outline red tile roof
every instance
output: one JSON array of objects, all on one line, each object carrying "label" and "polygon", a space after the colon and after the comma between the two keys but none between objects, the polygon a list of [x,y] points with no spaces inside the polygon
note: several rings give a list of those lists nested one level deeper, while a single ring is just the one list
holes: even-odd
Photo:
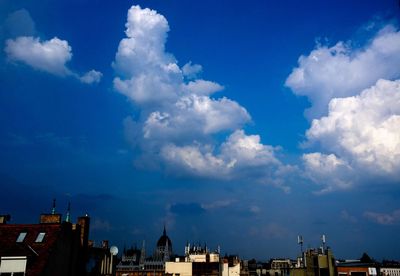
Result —
[{"label": "red tile roof", "polygon": [[[28,259],[26,275],[40,275],[44,268],[55,244],[62,230],[62,224],[20,224],[16,225],[10,224],[0,224],[0,256],[27,256]],[[17,238],[21,232],[26,232],[27,234],[23,242],[17,242]],[[46,233],[42,242],[34,242],[40,232]]]}]

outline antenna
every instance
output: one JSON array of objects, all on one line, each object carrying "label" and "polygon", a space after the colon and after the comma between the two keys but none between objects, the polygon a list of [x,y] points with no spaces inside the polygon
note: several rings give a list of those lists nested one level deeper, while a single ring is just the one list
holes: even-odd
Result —
[{"label": "antenna", "polygon": [[66,220],[64,221],[69,222],[70,222],[70,202],[68,202],[68,206],[67,211]]},{"label": "antenna", "polygon": [[52,213],[54,215],[56,211],[56,199],[53,199],[53,203],[51,215]]},{"label": "antenna", "polygon": [[326,242],[326,237],[324,233],[321,237],[322,245],[322,247],[323,253],[324,251],[326,247],[325,248]]},{"label": "antenna", "polygon": [[298,235],[297,241],[298,239],[298,244],[299,244],[301,249],[301,253],[303,253],[303,243],[304,243],[302,235]]}]

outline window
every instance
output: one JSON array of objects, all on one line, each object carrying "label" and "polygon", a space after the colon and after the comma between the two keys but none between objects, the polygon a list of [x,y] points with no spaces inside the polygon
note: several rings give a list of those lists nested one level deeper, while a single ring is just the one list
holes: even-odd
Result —
[{"label": "window", "polygon": [[16,242],[20,243],[23,242],[27,234],[27,232],[21,232],[17,238]]},{"label": "window", "polygon": [[43,242],[44,236],[45,238],[45,233],[44,232],[40,232],[37,237],[35,241],[36,243],[40,243]]}]

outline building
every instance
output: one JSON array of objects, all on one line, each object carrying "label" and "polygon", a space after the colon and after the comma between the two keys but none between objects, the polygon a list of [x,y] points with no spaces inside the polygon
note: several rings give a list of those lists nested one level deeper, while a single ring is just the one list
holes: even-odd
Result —
[{"label": "building", "polygon": [[393,261],[383,260],[380,269],[380,275],[383,276],[400,276],[400,263],[396,261]]},{"label": "building", "polygon": [[380,270],[380,275],[383,276],[400,276],[400,267],[381,267]]},{"label": "building", "polygon": [[220,248],[214,251],[210,251],[207,246],[193,245],[187,244],[185,247],[185,256],[175,258],[175,261],[166,262],[165,267],[165,275],[170,276],[241,276],[241,262],[237,256],[227,256],[223,258],[220,258]]},{"label": "building", "polygon": [[271,259],[269,264],[270,268],[267,272],[267,275],[270,276],[288,276],[290,273],[291,268],[293,268],[292,261],[289,259]]},{"label": "building", "polygon": [[61,215],[55,213],[55,207],[53,204],[53,211],[49,214],[42,214],[38,224],[7,224],[11,216],[0,216],[0,275],[57,275],[64,276],[85,274],[85,264],[86,260],[89,225],[90,220],[88,216],[80,217],[76,224],[70,223],[69,207],[66,220],[62,221]]},{"label": "building", "polygon": [[355,261],[349,261],[339,262],[336,264],[337,274],[339,276],[376,276],[378,275],[377,270],[377,268],[374,263],[364,263],[357,260]]},{"label": "building", "polygon": [[95,276],[100,275],[114,275],[115,271],[116,260],[116,256],[114,256],[110,249],[108,240],[104,240],[101,242],[101,246],[95,246],[94,241],[89,241],[88,246],[88,250],[86,260],[87,258],[86,267],[86,275],[91,275]]},{"label": "building", "polygon": [[116,276],[163,276],[165,273],[165,266],[166,262],[170,261],[173,255],[172,247],[172,243],[170,239],[167,234],[165,226],[164,227],[163,232],[157,242],[155,250],[151,257],[146,257],[145,243],[144,241],[141,250],[131,248],[130,250],[127,250],[123,253],[121,261],[117,264],[116,269]]},{"label": "building", "polygon": [[336,272],[335,271],[335,262],[333,254],[330,248],[321,247],[317,249],[309,249],[301,255],[303,256],[298,259],[296,267],[290,270],[290,276],[335,276]]}]

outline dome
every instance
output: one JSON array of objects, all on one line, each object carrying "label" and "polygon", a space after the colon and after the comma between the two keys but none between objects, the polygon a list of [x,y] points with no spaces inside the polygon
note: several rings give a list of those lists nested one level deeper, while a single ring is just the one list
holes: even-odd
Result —
[{"label": "dome", "polygon": [[172,243],[170,239],[166,234],[165,226],[164,228],[163,235],[160,237],[157,243],[157,247],[165,247],[167,244],[168,242],[168,246],[171,250],[172,246]]}]

